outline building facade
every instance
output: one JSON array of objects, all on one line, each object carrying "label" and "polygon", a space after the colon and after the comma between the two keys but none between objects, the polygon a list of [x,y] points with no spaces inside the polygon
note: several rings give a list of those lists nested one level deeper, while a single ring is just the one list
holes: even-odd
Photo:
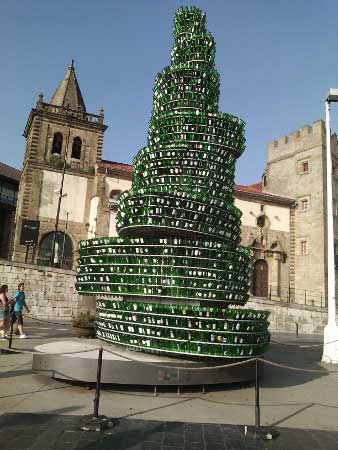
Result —
[{"label": "building facade", "polygon": [[20,180],[20,171],[3,163],[0,163],[0,258],[7,259],[11,252],[12,238],[13,234],[12,232],[13,228]]},{"label": "building facade", "polygon": [[[103,135],[107,127],[104,123],[103,109],[101,108],[98,115],[87,112],[72,63],[68,68],[65,76],[57,88],[49,103],[44,102],[43,95],[39,94],[36,107],[31,110],[24,132],[26,147],[15,219],[15,227],[13,249],[13,260],[24,261],[26,250],[25,246],[19,244],[23,218],[40,221],[40,232],[37,246],[30,248],[29,259],[43,265],[49,265],[53,257],[53,265],[72,268],[76,259],[78,240],[85,239],[104,228],[100,220],[98,225],[97,220],[101,213],[96,207],[105,204],[107,210],[109,195],[105,203],[104,196],[106,191],[107,177],[106,171],[101,169],[102,157]],[[121,165],[117,164],[118,168],[115,174],[113,165],[110,171],[111,181],[109,185],[113,191],[120,189]],[[54,259],[51,250],[55,238],[55,252]],[[58,221],[58,234],[54,234],[56,221]],[[58,205],[61,194],[60,209]],[[129,171],[126,176],[130,178]]]},{"label": "building facade", "polygon": [[[120,193],[130,188],[132,177],[132,166],[102,159],[103,138],[106,128],[103,109],[96,115],[87,112],[72,62],[50,101],[46,103],[40,93],[35,109],[31,110],[25,129],[26,147],[17,205],[12,243],[12,256],[14,260],[25,261],[26,248],[19,243],[23,218],[40,221],[40,231],[37,245],[31,248],[29,259],[39,264],[68,268],[74,268],[76,264],[78,240],[100,236],[117,236],[116,225],[117,198]],[[327,286],[326,239],[326,166],[325,127],[323,121],[317,121],[275,141],[269,143],[267,163],[261,182],[248,186],[236,185],[234,189],[236,206],[242,211],[242,244],[252,249],[252,274],[251,293],[255,296],[325,307]],[[337,136],[332,134],[333,183],[335,239],[338,245],[338,159]],[[53,257],[51,250],[55,238],[55,253]],[[58,220],[58,232],[55,236],[55,224]],[[58,206],[61,193],[60,209]]]},{"label": "building facade", "polygon": [[[326,134],[324,121],[319,120],[275,141],[270,142],[268,146],[268,157],[266,169],[263,176],[263,191],[285,196],[292,197],[296,200],[296,208],[292,211],[290,223],[290,278],[289,282],[291,293],[295,300],[303,298],[303,302],[319,306],[325,304],[327,293],[327,251],[326,162]],[[332,174],[335,248],[337,249],[338,237],[337,207],[338,195],[338,157],[337,136],[334,132],[331,136],[333,174]]]}]

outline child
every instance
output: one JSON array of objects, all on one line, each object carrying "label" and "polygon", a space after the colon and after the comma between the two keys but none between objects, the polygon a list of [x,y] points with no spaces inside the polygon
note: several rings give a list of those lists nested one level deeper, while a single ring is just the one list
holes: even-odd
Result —
[{"label": "child", "polygon": [[29,314],[30,310],[27,306],[25,299],[24,287],[24,283],[20,283],[18,286],[18,291],[16,291],[11,300],[10,303],[14,303],[14,315],[17,322],[18,328],[20,334],[20,338],[27,338],[26,334],[24,334],[23,329],[23,322],[22,311],[24,306],[26,310]]}]

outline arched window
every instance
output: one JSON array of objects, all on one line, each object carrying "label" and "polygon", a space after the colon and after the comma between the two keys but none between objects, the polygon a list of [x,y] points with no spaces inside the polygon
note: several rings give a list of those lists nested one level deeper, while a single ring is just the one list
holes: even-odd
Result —
[{"label": "arched window", "polygon": [[121,190],[112,190],[110,193],[110,200],[113,201],[117,202],[118,198],[121,193]]},{"label": "arched window", "polygon": [[52,152],[51,150],[52,155],[56,154],[61,155],[62,148],[63,136],[60,132],[56,132],[54,135],[52,147]]},{"label": "arched window", "polygon": [[256,222],[258,227],[263,228],[265,226],[266,222],[266,218],[264,214],[261,215],[257,217],[257,221]]},{"label": "arched window", "polygon": [[[72,269],[73,263],[73,246],[71,238],[66,234],[62,232],[58,232],[55,241],[55,247],[54,258],[52,264],[55,267],[66,269]],[[47,234],[41,239],[38,251],[37,265],[50,266],[51,264],[51,259],[53,243],[55,233],[53,232]]]},{"label": "arched window", "polygon": [[80,138],[81,137],[75,137],[73,143],[72,147],[72,151],[71,158],[76,159],[80,159],[81,155],[81,150],[82,142]]},{"label": "arched window", "polygon": [[121,193],[121,190],[120,190],[115,189],[111,191],[109,197],[109,208],[113,210],[117,210],[116,209],[118,205],[118,198]]}]

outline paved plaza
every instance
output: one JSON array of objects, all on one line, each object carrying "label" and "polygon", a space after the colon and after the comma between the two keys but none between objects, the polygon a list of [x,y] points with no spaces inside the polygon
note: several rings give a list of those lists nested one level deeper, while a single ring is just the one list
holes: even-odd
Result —
[{"label": "paved plaza", "polygon": [[[0,435],[1,449],[52,449],[172,449],[280,449],[338,449],[338,398],[337,393],[338,367],[321,363],[321,336],[297,336],[283,333],[272,333],[273,343],[265,358],[270,361],[320,372],[300,372],[267,365],[261,391],[261,424],[268,429],[277,429],[281,435],[272,441],[255,440],[244,436],[244,425],[254,425],[254,389],[252,384],[237,386],[216,386],[208,389],[203,393],[201,387],[181,389],[179,394],[176,388],[160,388],[155,397],[153,388],[108,386],[102,390],[100,402],[100,413],[117,420],[117,426],[103,433],[85,432],[78,430],[83,417],[92,413],[94,393],[92,386],[66,383],[35,374],[31,369],[32,355],[25,353],[0,355]],[[13,339],[13,347],[32,351],[36,345],[61,340],[72,339],[73,333],[69,326],[61,324],[55,325],[27,320],[26,332],[32,338],[25,340]],[[8,342],[0,341],[0,347],[4,349]]]}]

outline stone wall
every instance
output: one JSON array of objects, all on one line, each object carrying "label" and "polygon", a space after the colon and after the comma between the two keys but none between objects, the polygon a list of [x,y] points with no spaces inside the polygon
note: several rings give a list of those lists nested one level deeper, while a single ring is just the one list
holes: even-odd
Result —
[{"label": "stone wall", "polygon": [[71,316],[76,314],[81,311],[91,310],[95,311],[95,298],[88,296],[79,296],[75,289],[75,271],[58,269],[2,260],[0,260],[0,284],[7,284],[9,287],[9,298],[17,289],[17,285],[21,282],[25,282],[25,290],[27,302],[33,316],[48,319],[57,319],[70,320]]},{"label": "stone wall", "polygon": [[[57,319],[68,320],[79,312],[88,310],[95,311],[95,297],[78,295],[75,289],[75,271],[58,269],[8,261],[0,259],[0,284],[9,284],[9,296],[13,294],[20,282],[25,282],[25,291],[28,305],[33,316],[46,319]],[[292,332],[296,332],[296,322],[299,327],[299,333],[322,333],[327,322],[327,312],[325,308],[305,306],[260,298],[252,297],[247,304],[246,308],[270,311],[270,330]]]},{"label": "stone wall", "polygon": [[327,323],[327,309],[318,307],[313,307],[270,300],[256,297],[252,297],[245,307],[260,310],[266,310],[270,311],[270,315],[269,319],[270,323],[270,331],[296,332],[296,325],[298,322],[299,332],[301,334],[322,333]]}]

